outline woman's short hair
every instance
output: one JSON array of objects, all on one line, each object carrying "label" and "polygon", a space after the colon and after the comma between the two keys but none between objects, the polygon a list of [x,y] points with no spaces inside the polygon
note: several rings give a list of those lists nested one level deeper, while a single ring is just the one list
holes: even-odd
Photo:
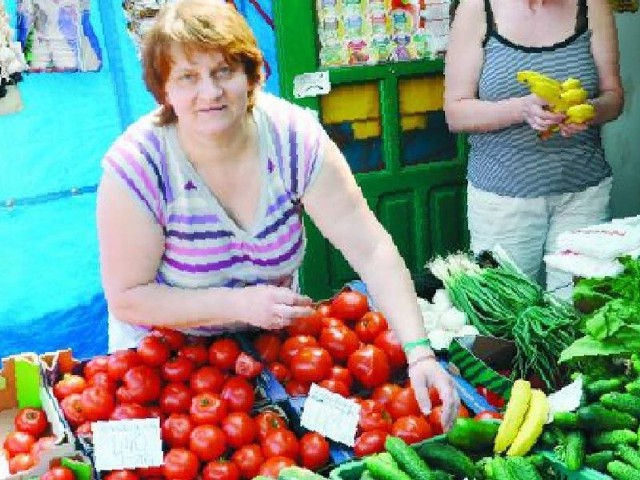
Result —
[{"label": "woman's short hair", "polygon": [[220,52],[229,64],[241,64],[250,84],[248,103],[250,111],[254,104],[256,93],[262,83],[263,77],[262,69],[264,61],[253,32],[243,17],[232,4],[226,3],[222,0],[180,0],[165,5],[158,14],[152,26],[144,37],[142,48],[143,75],[146,86],[161,106],[158,124],[163,125],[174,123],[177,119],[172,107],[166,103],[165,85],[172,66],[171,46],[181,47],[187,56],[197,52]]}]

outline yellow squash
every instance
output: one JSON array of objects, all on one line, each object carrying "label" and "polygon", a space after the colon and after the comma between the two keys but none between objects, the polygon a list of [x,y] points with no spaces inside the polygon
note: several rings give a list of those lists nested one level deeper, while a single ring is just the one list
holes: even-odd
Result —
[{"label": "yellow squash", "polygon": [[522,456],[526,455],[535,443],[540,435],[547,420],[549,412],[549,403],[547,397],[541,390],[533,389],[531,392],[531,398],[529,407],[524,420],[513,442],[507,452],[507,456]]},{"label": "yellow squash", "polygon": [[511,391],[511,395],[504,415],[503,420],[499,427],[494,443],[494,451],[498,453],[502,452],[508,448],[516,437],[528,409],[531,396],[531,387],[529,382],[523,379],[519,379],[515,381]]}]

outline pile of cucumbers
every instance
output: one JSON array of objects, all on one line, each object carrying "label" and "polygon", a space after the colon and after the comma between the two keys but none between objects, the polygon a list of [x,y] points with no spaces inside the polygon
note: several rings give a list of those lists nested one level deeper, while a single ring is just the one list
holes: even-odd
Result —
[{"label": "pile of cucumbers", "polygon": [[608,475],[617,480],[640,480],[640,458],[638,429],[640,417],[640,379],[635,375],[623,374],[608,378],[590,378],[583,375],[584,388],[581,406],[574,412],[556,412],[551,427],[546,429],[542,436],[541,441],[546,448],[552,448],[570,471],[576,471],[583,467],[591,468]]}]

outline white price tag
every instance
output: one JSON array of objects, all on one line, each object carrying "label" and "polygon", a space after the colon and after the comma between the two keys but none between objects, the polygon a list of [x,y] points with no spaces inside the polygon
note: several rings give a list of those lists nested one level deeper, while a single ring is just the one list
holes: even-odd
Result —
[{"label": "white price tag", "polygon": [[306,73],[298,75],[294,77],[294,97],[298,98],[315,97],[321,95],[325,95],[329,93],[331,89],[331,85],[329,79],[329,74],[326,70],[320,72]]},{"label": "white price tag", "polygon": [[308,396],[305,401],[301,417],[301,425],[310,430],[318,432],[326,437],[351,447],[354,446],[356,432],[360,414],[360,405],[353,401],[319,386],[314,383],[311,387]]},{"label": "white price tag", "polygon": [[114,470],[163,465],[163,458],[159,418],[154,418],[98,422],[92,423],[95,464],[96,470]]}]

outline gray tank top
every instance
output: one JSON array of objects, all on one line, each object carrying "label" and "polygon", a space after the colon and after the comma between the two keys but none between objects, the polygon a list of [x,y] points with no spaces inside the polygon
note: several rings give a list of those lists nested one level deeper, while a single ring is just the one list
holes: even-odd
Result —
[{"label": "gray tank top", "polygon": [[[468,180],[474,187],[504,196],[528,198],[581,191],[600,182],[611,174],[611,169],[604,158],[599,127],[594,126],[570,138],[564,138],[558,132],[546,140],[540,140],[535,132],[526,122],[496,131],[469,135],[470,151],[468,167]],[[598,96],[598,77],[597,70],[591,51],[591,33],[588,29],[586,0],[578,0],[578,11],[575,32],[564,41],[547,47],[527,47],[514,44],[499,34],[495,26],[490,1],[485,0],[487,23],[487,34],[483,44],[485,57],[481,72],[478,95],[481,100],[495,101],[527,95],[528,87],[517,82],[516,73],[521,70],[534,70],[562,81],[569,77],[579,78],[590,99]]]}]

